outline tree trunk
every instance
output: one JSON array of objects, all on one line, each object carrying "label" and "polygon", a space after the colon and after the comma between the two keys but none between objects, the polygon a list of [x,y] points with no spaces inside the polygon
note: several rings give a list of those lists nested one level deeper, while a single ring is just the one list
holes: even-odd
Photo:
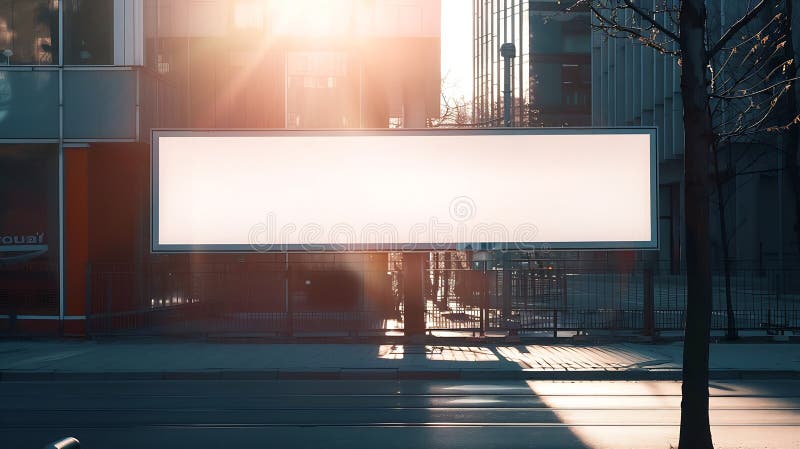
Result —
[{"label": "tree trunk", "polygon": [[687,285],[686,318],[683,358],[683,376],[679,448],[684,449],[713,449],[708,414],[708,363],[711,310],[711,288],[708,185],[710,147],[712,142],[712,130],[707,91],[705,34],[706,8],[703,0],[683,0],[680,7],[681,91],[684,112],[685,148],[684,160]]},{"label": "tree trunk", "polygon": [[[726,199],[723,190],[725,183],[724,175],[720,173],[719,160],[719,147],[717,142],[712,146],[713,156],[713,164],[716,194],[718,203],[719,218],[718,223],[720,231],[721,246],[722,252],[725,287],[726,303],[727,325],[726,337],[729,341],[738,339],[738,334],[735,322],[735,316],[733,311],[731,287],[731,262],[729,252],[729,239],[726,219],[725,214],[725,203]],[[730,171],[733,168],[727,167]]]}]

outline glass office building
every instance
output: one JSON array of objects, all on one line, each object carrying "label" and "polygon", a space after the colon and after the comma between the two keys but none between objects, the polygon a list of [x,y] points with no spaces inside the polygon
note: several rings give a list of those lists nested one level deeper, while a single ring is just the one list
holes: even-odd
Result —
[{"label": "glass office building", "polygon": [[473,0],[473,71],[474,75],[473,94],[473,122],[479,126],[503,126],[503,90],[504,62],[499,50],[503,43],[513,43],[516,48],[516,56],[511,63],[512,121],[514,126],[587,126],[591,124],[591,85],[590,18],[587,8],[571,8],[570,2],[551,0]]}]

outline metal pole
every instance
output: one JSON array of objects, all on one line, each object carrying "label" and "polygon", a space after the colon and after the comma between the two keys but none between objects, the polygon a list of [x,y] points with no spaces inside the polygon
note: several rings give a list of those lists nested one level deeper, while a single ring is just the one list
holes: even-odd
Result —
[{"label": "metal pole", "polygon": [[63,335],[64,331],[65,303],[65,292],[64,241],[65,237],[64,232],[64,202],[64,110],[63,106],[64,92],[64,81],[63,77],[64,71],[63,49],[64,45],[64,8],[60,1],[58,7],[58,53],[57,57],[58,77],[58,108],[59,124],[58,147],[58,241],[58,286],[59,308],[59,334]]},{"label": "metal pole", "polygon": [[516,49],[514,43],[504,43],[500,48],[500,53],[504,60],[504,127],[512,127],[511,106],[512,101],[511,96],[512,92],[511,79],[511,63],[516,54]]},{"label": "metal pole", "polygon": [[515,325],[512,321],[512,310],[513,306],[512,301],[512,274],[510,257],[508,252],[504,251],[501,253],[502,275],[502,297],[503,303],[502,310],[504,323],[507,328],[509,336],[514,336],[517,334]]},{"label": "metal pole", "polygon": [[[504,60],[504,127],[510,127],[513,125],[512,112],[511,60],[516,56],[516,49],[514,43],[504,43],[500,48],[500,53]],[[511,274],[510,263],[508,254],[504,251],[502,255],[503,303],[503,317],[504,323],[508,329],[508,333],[509,337],[516,337],[517,333],[511,321],[511,297],[512,293],[511,288]]]},{"label": "metal pole", "polygon": [[488,298],[487,261],[483,259],[482,265],[481,282],[480,303],[481,301],[480,316],[480,336],[485,338],[487,325],[487,316]]},{"label": "metal pole", "polygon": [[285,307],[287,314],[286,318],[287,320],[287,328],[286,332],[288,337],[294,337],[294,312],[290,292],[290,280],[292,274],[290,271],[289,256],[287,251],[284,258],[284,285]]},{"label": "metal pole", "polygon": [[643,310],[644,318],[643,322],[644,326],[643,331],[643,335],[648,336],[655,336],[655,318],[654,293],[653,270],[649,267],[644,270],[643,277],[643,290],[644,295],[643,302]]},{"label": "metal pole", "polygon": [[425,277],[428,273],[425,269],[425,258],[429,257],[429,253],[419,252],[404,252],[403,257],[404,294],[404,333],[407,340],[412,344],[422,344],[427,330],[426,316]]},{"label": "metal pole", "polygon": [[92,309],[91,308],[91,294],[92,290],[91,286],[92,272],[90,263],[87,263],[85,273],[85,332],[87,337],[91,337],[90,321]]}]

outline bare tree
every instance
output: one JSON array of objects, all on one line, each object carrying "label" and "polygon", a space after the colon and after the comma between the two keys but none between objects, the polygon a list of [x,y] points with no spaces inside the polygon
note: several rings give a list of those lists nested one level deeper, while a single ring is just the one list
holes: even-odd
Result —
[{"label": "bare tree", "polygon": [[439,117],[429,119],[427,126],[434,128],[446,128],[469,127],[474,126],[472,118],[472,103],[466,99],[463,95],[456,96],[451,94],[455,87],[448,82],[449,73],[442,78],[441,87],[440,113]]},{"label": "bare tree", "polygon": [[[687,296],[685,335],[683,354],[683,377],[679,447],[683,449],[698,448],[713,448],[708,415],[708,366],[712,303],[712,288],[709,219],[710,172],[720,141],[766,131],[768,120],[787,84],[785,77],[755,88],[769,54],[765,44],[760,43],[764,35],[750,32],[752,26],[766,14],[776,14],[774,9],[780,1],[762,0],[744,5],[741,15],[731,25],[717,31],[709,28],[706,0],[580,0],[577,5],[588,7],[593,15],[593,26],[610,38],[634,39],[662,54],[674,56],[680,68],[680,85],[683,110],[684,144],[684,210],[686,234]],[[758,41],[754,54],[746,58],[747,67],[733,66],[748,43]],[[726,109],[725,120],[714,122],[718,109]]]},{"label": "bare tree", "polygon": [[[785,48],[791,45],[791,21],[784,8],[791,10],[791,1],[779,1],[752,19],[751,23],[742,27],[739,40],[734,44],[721,49],[709,64],[711,73],[709,90],[714,132],[714,141],[712,145],[712,167],[716,202],[719,210],[718,221],[720,232],[725,288],[727,319],[727,339],[737,339],[737,332],[731,294],[731,272],[730,241],[733,236],[726,220],[726,185],[735,180],[740,173],[746,173],[765,156],[774,154],[766,143],[757,141],[786,119],[782,117],[780,105],[794,95],[790,90],[795,78],[793,58],[787,56]],[[748,148],[734,156],[736,146]],[[720,160],[727,153],[727,163]]]},{"label": "bare tree", "polygon": [[428,127],[437,128],[446,128],[469,127],[473,126],[471,110],[471,102],[467,101],[464,97],[453,98],[449,97],[443,92],[441,96],[441,103],[440,116],[429,120]]},{"label": "bare tree", "polygon": [[800,150],[800,110],[799,100],[800,96],[796,89],[798,73],[798,55],[799,46],[794,44],[800,39],[800,30],[794,27],[800,25],[800,8],[795,8],[792,1],[784,1],[784,14],[789,23],[789,32],[783,48],[783,59],[787,60],[793,60],[794,64],[788,64],[783,68],[785,75],[790,81],[788,94],[783,96],[782,101],[778,103],[779,117],[775,124],[769,130],[780,134],[784,140],[784,165],[792,190],[794,202],[794,213],[795,217],[794,230],[796,249],[800,253],[800,167],[798,161]]}]

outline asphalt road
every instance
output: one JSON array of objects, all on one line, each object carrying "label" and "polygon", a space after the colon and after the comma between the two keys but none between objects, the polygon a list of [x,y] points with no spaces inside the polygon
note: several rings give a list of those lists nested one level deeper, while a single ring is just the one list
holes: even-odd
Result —
[{"label": "asphalt road", "polygon": [[[681,384],[674,382],[569,382],[509,381],[487,382],[418,381],[170,381],[70,382],[0,382],[0,448],[39,448],[60,437],[75,435],[86,449],[143,448],[477,448],[666,448],[677,446]],[[800,381],[767,381],[714,382],[711,399],[713,434],[717,448],[767,448],[800,449]]]}]

